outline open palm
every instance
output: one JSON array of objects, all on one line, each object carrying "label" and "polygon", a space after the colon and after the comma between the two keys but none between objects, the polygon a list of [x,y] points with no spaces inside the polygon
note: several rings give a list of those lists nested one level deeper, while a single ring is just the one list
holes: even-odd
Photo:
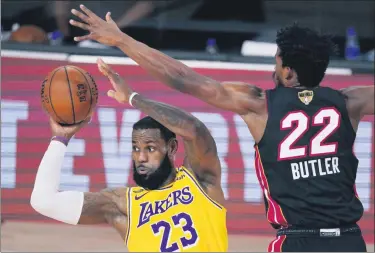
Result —
[{"label": "open palm", "polygon": [[116,46],[121,39],[121,35],[123,34],[111,17],[111,13],[109,11],[106,15],[106,20],[104,20],[98,16],[86,7],[83,5],[79,5],[82,12],[74,9],[72,9],[72,13],[83,22],[79,22],[74,20],[70,20],[70,24],[77,27],[90,32],[89,34],[83,36],[75,37],[74,39],[75,41],[94,40],[102,44],[110,46]]},{"label": "open palm", "polygon": [[99,58],[97,61],[99,71],[108,78],[112,85],[114,89],[115,90],[109,90],[107,93],[108,96],[113,98],[117,100],[117,101],[121,103],[125,103],[128,102],[129,98],[133,91],[132,90],[125,82],[123,78],[122,78],[107,64],[101,59]]}]

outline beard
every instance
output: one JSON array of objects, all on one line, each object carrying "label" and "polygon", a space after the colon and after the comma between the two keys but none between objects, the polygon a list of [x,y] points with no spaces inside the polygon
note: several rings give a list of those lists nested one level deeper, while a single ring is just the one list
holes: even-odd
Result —
[{"label": "beard", "polygon": [[150,174],[142,175],[137,172],[136,167],[134,161],[133,162],[133,179],[137,185],[144,188],[145,189],[150,190],[154,190],[160,188],[167,179],[172,172],[172,165],[168,156],[166,155],[163,160],[158,169],[151,173]]}]

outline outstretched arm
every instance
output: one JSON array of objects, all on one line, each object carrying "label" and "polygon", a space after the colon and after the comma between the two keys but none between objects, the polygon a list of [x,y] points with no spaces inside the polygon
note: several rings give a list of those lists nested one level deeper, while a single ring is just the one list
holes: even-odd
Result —
[{"label": "outstretched arm", "polygon": [[224,85],[220,82],[199,74],[182,63],[140,42],[121,32],[108,13],[105,21],[81,4],[80,8],[85,14],[76,10],[72,10],[72,13],[81,19],[84,23],[71,20],[70,23],[75,26],[79,27],[90,32],[90,34],[74,38],[78,41],[89,39],[95,40],[103,44],[112,46],[116,46],[156,78],[170,87],[198,98],[216,107],[226,110],[232,111],[242,115],[249,113],[260,113],[264,112],[266,105],[264,98],[264,93],[260,88],[244,83],[237,82]]},{"label": "outstretched arm", "polygon": [[121,103],[125,103],[129,102],[136,108],[153,118],[176,134],[182,137],[184,141],[186,154],[191,168],[200,180],[211,185],[220,186],[221,168],[217,153],[216,144],[209,131],[203,123],[191,114],[176,107],[146,98],[134,92],[114,70],[102,60],[98,58],[98,67],[101,72],[108,77],[114,88],[108,92],[108,95]]},{"label": "outstretched arm", "polygon": [[95,192],[59,191],[60,178],[61,170],[67,146],[62,142],[58,140],[52,140],[41,162],[37,173],[33,190],[30,201],[32,207],[38,212],[43,215],[62,222],[74,225],[79,224],[110,223],[117,229],[121,230],[123,224],[126,224],[126,188],[110,190],[104,190],[100,192]]},{"label": "outstretched arm", "polygon": [[353,86],[345,88],[340,91],[347,97],[347,104],[348,110],[351,115],[360,119],[364,116],[369,115],[375,115],[374,102],[374,85],[370,86]]},{"label": "outstretched arm", "polygon": [[179,91],[196,97],[212,105],[221,109],[232,111],[239,114],[244,115],[250,112],[260,113],[265,108],[264,91],[258,87],[241,82],[220,82],[198,73],[181,62],[170,57],[144,44],[133,39],[126,34],[122,34],[119,38],[118,48],[140,65],[143,68],[156,78],[170,87]]}]

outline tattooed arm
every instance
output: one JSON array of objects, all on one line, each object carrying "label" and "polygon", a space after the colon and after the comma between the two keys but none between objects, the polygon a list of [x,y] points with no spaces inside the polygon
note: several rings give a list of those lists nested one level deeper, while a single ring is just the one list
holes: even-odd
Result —
[{"label": "tattooed arm", "polygon": [[127,212],[126,207],[126,196],[127,188],[119,188],[111,190],[104,190],[100,192],[96,192],[64,191],[59,191],[61,169],[67,146],[59,141],[53,139],[45,153],[37,172],[35,182],[30,201],[31,206],[39,213],[50,218],[72,225],[81,224],[109,223],[117,229],[121,235],[125,235],[126,227],[127,226],[126,219]]},{"label": "tattooed arm", "polygon": [[265,99],[257,94],[264,92],[258,88],[245,83],[234,82],[229,85],[224,85],[220,82],[199,74],[180,62],[144,44],[121,32],[108,12],[105,20],[99,17],[82,4],[80,7],[85,14],[77,10],[72,10],[72,13],[79,18],[82,22],[71,20],[70,24],[85,30],[89,31],[90,34],[74,38],[77,42],[89,39],[94,40],[106,45],[112,46],[116,46],[156,78],[170,87],[185,93],[196,97],[216,107],[226,110],[232,111],[242,115],[249,113],[264,113],[266,106]]},{"label": "tattooed arm", "polygon": [[128,224],[127,223],[127,209],[126,205],[127,201],[126,195],[128,188],[115,188],[113,189],[106,189],[99,192],[88,192],[84,193],[84,201],[81,214],[79,219],[78,224],[93,224],[108,223],[118,231],[122,238],[125,238],[126,233]]},{"label": "tattooed arm", "polygon": [[374,102],[374,85],[370,86],[353,86],[341,89],[341,93],[342,92],[346,98],[346,106],[353,126],[355,130],[356,130],[360,121],[364,116],[369,115],[375,115]]},{"label": "tattooed arm", "polygon": [[193,96],[208,103],[209,104],[218,108],[231,111],[243,115],[250,113],[261,113],[265,111],[266,107],[264,96],[264,91],[260,88],[256,86],[241,82],[220,82],[198,73],[181,62],[170,57],[142,43],[137,41],[125,34],[123,34],[119,43],[118,48],[140,65],[143,68],[156,78],[168,86],[179,91]]},{"label": "tattooed arm", "polygon": [[[173,106],[145,98],[140,95],[135,95],[132,99],[132,105],[159,122],[177,135],[183,138],[188,162],[196,175],[202,182],[215,186],[220,186],[221,169],[219,160],[217,154],[216,144],[207,127],[199,120],[191,114]],[[108,91],[108,95],[121,103],[127,103],[133,91],[115,71],[101,59],[97,59],[98,67],[101,73],[108,77],[115,90]]]},{"label": "tattooed arm", "polygon": [[106,189],[99,192],[88,192],[84,193],[84,200],[82,210],[78,224],[89,224],[106,223],[113,224],[116,220],[127,214],[126,205],[126,196],[127,188],[116,188],[114,189]]},{"label": "tattooed arm", "polygon": [[375,111],[374,106],[374,85],[370,85],[372,86],[353,86],[346,88],[342,89],[341,92],[346,96],[347,100],[349,113],[353,115],[353,118],[355,114],[357,116],[356,117],[360,119],[364,116],[369,115],[374,115]]}]

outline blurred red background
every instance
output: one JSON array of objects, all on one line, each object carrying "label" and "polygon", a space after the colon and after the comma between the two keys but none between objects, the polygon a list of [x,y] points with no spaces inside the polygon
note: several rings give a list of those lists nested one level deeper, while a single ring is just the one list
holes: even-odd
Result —
[{"label": "blurred red background", "polygon": [[[68,62],[24,59],[2,58],[2,112],[1,116],[2,128],[1,186],[2,190],[2,217],[6,219],[19,220],[47,221],[30,207],[29,200],[37,168],[49,142],[50,134],[47,117],[41,108],[40,97],[41,83],[50,71],[59,66],[69,64]],[[138,66],[116,65],[115,70],[126,79],[135,90],[149,97],[186,109],[202,119],[211,130],[217,143],[224,169],[223,184],[228,202],[228,228],[230,233],[262,235],[274,235],[275,232],[267,222],[264,211],[263,197],[255,176],[253,142],[249,132],[239,117],[230,112],[225,112],[214,108],[196,99],[174,91],[156,81]],[[67,157],[62,178],[62,189],[92,190],[93,191],[108,187],[133,184],[131,172],[130,153],[130,141],[132,123],[145,115],[127,105],[121,105],[104,95],[111,86],[106,78],[101,75],[94,64],[73,64],[87,70],[94,76],[100,92],[99,104],[91,124],[75,136],[75,140],[70,145],[70,153]],[[359,127],[355,151],[360,161],[357,179],[357,189],[365,208],[365,213],[360,223],[367,242],[374,243],[374,185],[373,172],[374,164],[373,117],[366,117]],[[267,89],[273,87],[271,72],[232,70],[196,69],[201,73],[219,80],[245,81]],[[374,85],[373,75],[355,75],[353,76],[327,76],[324,81],[324,85],[339,88],[351,85]],[[177,164],[181,164],[183,148],[180,147]]]}]

